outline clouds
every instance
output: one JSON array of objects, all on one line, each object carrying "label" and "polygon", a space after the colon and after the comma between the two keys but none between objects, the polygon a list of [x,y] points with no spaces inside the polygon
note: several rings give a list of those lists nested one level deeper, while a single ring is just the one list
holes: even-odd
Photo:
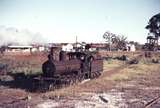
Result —
[{"label": "clouds", "polygon": [[38,44],[42,44],[46,42],[44,38],[38,33],[33,33],[28,30],[24,29],[26,30],[19,30],[15,28],[11,27],[8,28],[3,26],[0,26],[0,46],[3,45],[14,44],[19,45],[23,45]]}]

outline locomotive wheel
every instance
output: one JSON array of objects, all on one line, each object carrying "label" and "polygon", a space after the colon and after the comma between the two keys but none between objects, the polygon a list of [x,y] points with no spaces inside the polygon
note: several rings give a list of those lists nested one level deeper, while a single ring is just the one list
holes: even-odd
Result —
[{"label": "locomotive wheel", "polygon": [[79,78],[79,80],[80,82],[84,80],[85,78],[85,74],[81,74]]},{"label": "locomotive wheel", "polygon": [[99,73],[98,71],[98,78],[101,74],[100,71]]},{"label": "locomotive wheel", "polygon": [[76,84],[77,80],[77,75],[73,75],[73,84]]},{"label": "locomotive wheel", "polygon": [[52,84],[50,84],[49,87],[49,91],[51,91],[55,89],[55,86]]},{"label": "locomotive wheel", "polygon": [[100,73],[99,72],[95,72],[96,76],[94,77],[98,78],[100,75]]},{"label": "locomotive wheel", "polygon": [[74,83],[74,81],[71,77],[70,79],[70,85],[73,85]]},{"label": "locomotive wheel", "polygon": [[76,83],[81,82],[79,80],[79,76],[76,76]]},{"label": "locomotive wheel", "polygon": [[56,81],[55,80],[49,83],[49,88],[48,86],[49,91],[55,90],[56,88]]},{"label": "locomotive wheel", "polygon": [[46,81],[44,81],[42,86],[41,87],[41,91],[44,92],[48,91],[49,89],[50,84]]},{"label": "locomotive wheel", "polygon": [[102,74],[99,72],[92,72],[91,77],[91,79],[97,78]]},{"label": "locomotive wheel", "polygon": [[62,82],[62,88],[67,86],[67,82],[68,84],[67,80],[63,81]]},{"label": "locomotive wheel", "polygon": [[94,79],[94,73],[91,74],[91,79]]},{"label": "locomotive wheel", "polygon": [[36,91],[39,92],[45,92],[46,90],[46,85],[44,81],[42,80],[40,80],[34,84],[37,84],[35,85],[36,87]]}]

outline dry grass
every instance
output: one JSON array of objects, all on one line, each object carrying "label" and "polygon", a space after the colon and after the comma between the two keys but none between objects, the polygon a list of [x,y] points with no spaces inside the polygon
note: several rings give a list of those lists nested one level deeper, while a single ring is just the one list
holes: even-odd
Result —
[{"label": "dry grass", "polygon": [[115,74],[110,77],[105,77],[109,80],[114,81],[123,81],[130,80],[135,77],[139,75],[151,74],[149,73],[154,72],[158,70],[160,66],[160,64],[145,64],[139,63],[141,64],[132,65],[128,67],[127,67],[116,74]]},{"label": "dry grass", "polygon": [[107,72],[113,72],[111,71],[116,69],[114,68],[117,68],[123,65],[124,65],[123,62],[118,61],[114,60],[112,61],[105,61],[104,64],[104,70],[105,70],[101,76],[99,78],[91,80],[83,84],[80,83],[75,85],[71,86],[61,89],[53,91],[50,92],[45,94],[45,96],[50,97],[59,97],[78,96],[82,93],[85,92],[104,92],[110,89],[116,84],[123,81],[128,81],[133,79],[138,76],[142,75],[151,74],[152,72],[156,72],[160,66],[160,64],[155,64],[151,63],[149,64],[145,64],[141,63],[128,66],[125,67],[118,70],[112,74]]},{"label": "dry grass", "polygon": [[116,60],[111,59],[111,60],[104,61],[103,65],[103,69],[104,71],[108,71],[113,70],[113,69],[118,67],[126,63],[122,61]]},{"label": "dry grass", "polygon": [[35,55],[5,55],[0,57],[0,64],[7,64],[7,68],[6,68],[8,73],[18,73],[33,74],[37,74],[42,73],[41,66],[44,61],[46,61],[47,57],[46,55],[42,54],[39,54]]}]

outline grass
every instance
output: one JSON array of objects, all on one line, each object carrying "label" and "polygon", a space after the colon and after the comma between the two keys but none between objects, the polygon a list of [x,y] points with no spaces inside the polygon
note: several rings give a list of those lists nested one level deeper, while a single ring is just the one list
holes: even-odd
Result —
[{"label": "grass", "polygon": [[30,74],[38,74],[42,73],[42,69],[41,68],[42,64],[47,58],[46,56],[42,55],[19,55],[21,56],[15,55],[7,55],[0,57],[0,59],[1,63],[6,64],[7,64],[7,65],[6,69],[8,73],[23,73],[27,75]]},{"label": "grass", "polygon": [[140,63],[140,64],[131,65],[131,66],[125,68],[116,74],[112,75],[111,77],[107,77],[108,80],[115,81],[119,81],[117,82],[122,81],[127,81],[132,79],[137,76],[141,75],[150,74],[152,72],[154,72],[158,70],[160,66],[159,64],[152,64],[154,63],[150,64],[144,64]]},{"label": "grass", "polygon": [[124,64],[124,62],[122,61],[116,60],[110,59],[112,60],[105,60],[103,64],[103,69],[104,71],[108,71],[113,70],[113,69],[118,67]]},{"label": "grass", "polygon": [[105,61],[104,63],[104,67],[105,71],[104,72],[99,78],[91,80],[83,84],[79,84],[71,86],[57,90],[49,92],[44,95],[51,98],[54,97],[63,97],[78,96],[84,92],[104,92],[110,89],[115,85],[121,82],[126,81],[135,80],[133,79],[139,76],[148,75],[153,73],[151,72],[157,72],[160,66],[160,64],[155,64],[151,63],[149,64],[145,64],[141,62],[139,64],[135,64],[128,66],[125,67],[119,70],[117,71],[119,72],[110,75],[106,74],[107,72],[120,66],[123,65],[123,62],[118,61],[115,60],[111,61]]}]

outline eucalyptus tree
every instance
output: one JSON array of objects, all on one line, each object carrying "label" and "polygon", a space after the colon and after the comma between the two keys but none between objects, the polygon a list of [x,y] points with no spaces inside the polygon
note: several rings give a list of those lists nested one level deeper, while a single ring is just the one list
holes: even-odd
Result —
[{"label": "eucalyptus tree", "polygon": [[152,33],[154,37],[158,39],[160,36],[160,13],[158,14],[157,14],[151,17],[149,21],[147,27],[146,25],[146,29],[148,29],[150,33]]},{"label": "eucalyptus tree", "polygon": [[109,45],[109,50],[111,51],[112,48],[110,47],[114,46],[114,49],[117,49],[124,50],[126,46],[127,40],[126,42],[127,39],[128,38],[123,35],[117,35],[113,33],[111,33],[107,31],[107,32],[104,33],[103,37]]}]

